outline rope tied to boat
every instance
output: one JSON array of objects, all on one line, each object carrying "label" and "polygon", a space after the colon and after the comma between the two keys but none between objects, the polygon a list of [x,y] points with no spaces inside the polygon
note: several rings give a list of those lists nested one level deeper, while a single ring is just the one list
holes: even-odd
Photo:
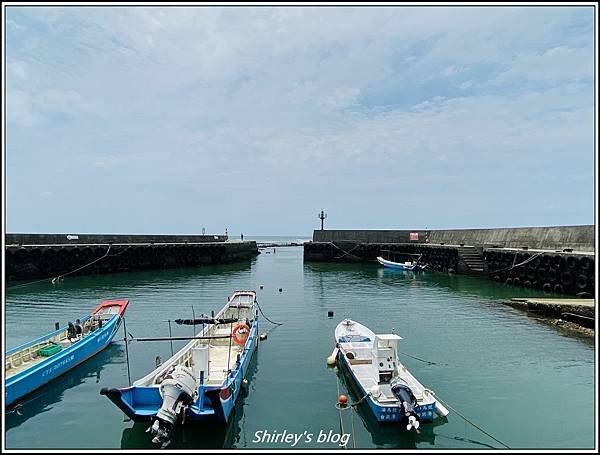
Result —
[{"label": "rope tied to boat", "polygon": [[[337,409],[338,407],[339,417],[340,431],[340,435],[344,435],[345,433],[343,427],[343,423],[342,408],[337,406],[338,402],[336,405]],[[340,386],[339,381],[336,381],[338,396],[339,398],[340,394]],[[342,446],[344,449],[348,449],[346,444]]]},{"label": "rope tied to boat", "polygon": [[510,450],[510,447],[473,422],[454,408],[446,402],[438,397],[432,390],[426,389],[424,390],[429,393],[435,397],[435,399],[439,401],[444,405],[454,412],[466,422],[474,427],[479,430],[486,435],[506,448]]},{"label": "rope tied to boat", "polygon": [[406,356],[425,363],[432,365],[439,365],[448,366],[448,364],[444,363],[439,363],[419,358],[420,357],[413,356],[407,353],[400,351],[397,352]]},{"label": "rope tied to boat", "polygon": [[[335,407],[341,410],[350,410],[355,407],[357,406],[364,401],[367,397],[371,395],[370,391],[369,393],[367,393],[361,398],[357,401],[353,403],[343,404],[339,403],[339,402],[335,404]],[[338,386],[338,393],[339,391],[339,384]],[[339,392],[338,395],[339,397]]]},{"label": "rope tied to boat", "polygon": [[279,326],[284,324],[273,321],[266,316],[263,312],[258,302],[259,301],[255,301],[256,304],[258,309],[259,309],[261,315],[269,322],[273,324]]}]

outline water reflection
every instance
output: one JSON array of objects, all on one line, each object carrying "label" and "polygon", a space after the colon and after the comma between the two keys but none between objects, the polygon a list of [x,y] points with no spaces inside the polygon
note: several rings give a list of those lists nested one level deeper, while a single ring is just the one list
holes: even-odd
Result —
[{"label": "water reflection", "polygon": [[89,378],[95,378],[96,383],[100,383],[101,372],[107,365],[124,363],[124,345],[112,343],[109,346],[96,355],[71,370],[26,396],[21,400],[6,409],[6,430],[18,427],[30,418],[53,409],[55,404],[59,404],[63,399],[65,391],[83,384]]},{"label": "water reflection", "polygon": [[[223,448],[233,448],[239,446],[245,446],[247,442],[243,431],[244,413],[244,399],[247,393],[242,389],[241,395],[238,399],[228,424],[206,423],[191,425],[177,426],[173,433],[173,438],[167,449],[210,448],[214,449]],[[147,431],[149,423],[133,423],[130,428],[125,428],[122,433],[121,444],[121,449],[159,449],[157,445],[152,442],[152,438]],[[257,370],[257,364],[258,350],[250,362],[246,377],[251,384],[254,380]]]},{"label": "water reflection", "polygon": [[243,261],[228,264],[210,265],[190,267],[174,268],[159,270],[136,271],[76,276],[72,276],[54,285],[48,280],[31,282],[21,281],[7,282],[6,292],[12,296],[36,293],[46,294],[50,291],[76,292],[81,295],[91,291],[95,293],[104,288],[112,290],[121,283],[129,287],[134,283],[138,287],[144,287],[150,285],[174,285],[181,286],[200,277],[220,277],[240,272],[248,274],[257,260],[257,256]]}]

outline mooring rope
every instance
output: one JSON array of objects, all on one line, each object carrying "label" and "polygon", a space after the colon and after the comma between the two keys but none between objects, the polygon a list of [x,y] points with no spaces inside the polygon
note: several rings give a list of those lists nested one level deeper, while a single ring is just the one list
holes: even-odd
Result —
[{"label": "mooring rope", "polygon": [[[102,256],[85,265],[78,268],[70,272],[60,275],[56,276],[58,277],[53,278],[53,282],[57,279],[63,278],[68,275],[72,274],[85,268],[97,262],[105,257],[107,257],[113,244],[109,244],[109,246],[105,254]],[[113,255],[111,256],[115,256],[117,255]],[[119,253],[120,254],[123,252]]]},{"label": "mooring rope", "polygon": [[[340,432],[340,433],[342,437],[345,433],[343,427],[343,423],[342,408],[336,404],[336,407],[338,407],[339,416]],[[339,380],[335,382],[337,386],[338,397],[340,397],[340,393]],[[346,444],[342,447],[347,450],[347,445]]]},{"label": "mooring rope", "polygon": [[340,247],[338,246],[333,242],[327,242],[344,253],[344,254],[335,258],[336,259],[340,259],[347,255],[351,256],[358,259],[362,259],[360,257],[353,254],[351,254],[351,252],[358,248],[360,244],[355,245],[355,247],[348,251],[346,251]]},{"label": "mooring rope", "polygon": [[356,449],[355,433],[354,426],[354,420],[353,416],[354,416],[353,408],[351,408],[350,417],[351,415],[351,425],[353,444],[353,448]]},{"label": "mooring rope", "polygon": [[479,430],[486,435],[506,448],[510,450],[510,447],[492,435],[463,415],[443,400],[440,399],[432,390],[426,389],[430,393],[435,396],[436,400],[440,401],[444,405],[454,412],[466,422]]},{"label": "mooring rope", "polygon": [[[51,278],[46,278],[30,282],[9,287],[6,288],[7,290],[12,289],[23,287],[42,282],[46,281],[50,281],[53,283],[68,275],[72,274],[85,268],[95,263],[108,256],[108,254],[111,248],[112,244],[110,244],[105,254],[102,256],[74,270],[64,274],[61,274]],[[117,254],[121,254],[122,252]]]},{"label": "mooring rope", "polygon": [[413,356],[407,353],[400,351],[397,352],[419,361],[432,365],[439,365],[448,366],[448,364],[434,362],[419,358],[420,357]]},{"label": "mooring rope", "polygon": [[493,274],[502,272],[507,271],[512,271],[514,268],[519,267],[528,263],[532,261],[539,256],[543,254],[544,253],[537,253],[524,261],[520,263],[516,264],[515,263],[518,252],[515,252],[515,255],[513,259],[513,264],[509,267],[488,272],[489,274]]},{"label": "mooring rope", "polygon": [[269,319],[263,312],[258,302],[259,301],[255,301],[256,304],[261,314],[267,321],[272,323],[273,324],[279,326],[284,324],[282,323],[275,322]]}]

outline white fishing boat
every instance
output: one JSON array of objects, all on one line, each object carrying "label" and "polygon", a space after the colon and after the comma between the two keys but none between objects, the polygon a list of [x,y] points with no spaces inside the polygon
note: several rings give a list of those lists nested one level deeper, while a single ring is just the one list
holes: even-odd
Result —
[{"label": "white fishing boat", "polygon": [[398,355],[398,347],[401,337],[395,334],[376,334],[361,324],[346,318],[335,328],[336,354],[337,360],[351,377],[360,395],[365,399],[378,422],[387,422],[405,425],[408,430],[413,429],[417,431],[421,422],[432,422],[435,416],[446,417],[449,412],[436,398],[434,393],[422,385],[401,362]]},{"label": "white fishing boat", "polygon": [[[228,298],[228,302],[217,315],[188,320],[178,320],[174,322],[202,327],[199,333],[193,337],[189,343],[150,373],[134,382],[132,386],[120,388],[103,388],[100,393],[105,395],[131,419],[137,422],[148,422],[153,441],[164,447],[169,444],[175,426],[183,424],[195,424],[212,421],[222,423],[227,423],[240,393],[252,357],[258,345],[258,310],[255,291],[236,291]],[[138,338],[138,341],[154,341],[180,339],[176,337],[163,338]]]},{"label": "white fishing boat", "polygon": [[406,261],[402,263],[387,260],[381,257],[377,257],[377,261],[385,267],[403,270],[413,271],[417,267],[416,263],[410,261]]}]

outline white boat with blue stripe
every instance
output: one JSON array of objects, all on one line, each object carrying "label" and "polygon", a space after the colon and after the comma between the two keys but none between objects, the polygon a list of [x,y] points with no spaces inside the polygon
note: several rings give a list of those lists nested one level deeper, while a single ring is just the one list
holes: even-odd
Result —
[{"label": "white boat with blue stripe", "polygon": [[398,262],[391,261],[383,258],[384,257],[377,257],[377,261],[385,267],[393,269],[411,271],[423,270],[425,268],[421,266],[416,262],[408,261],[402,263]]},{"label": "white boat with blue stripe", "polygon": [[399,360],[398,347],[401,337],[395,334],[376,334],[362,324],[346,318],[335,328],[335,337],[337,352],[337,360],[353,380],[358,390],[365,399],[378,422],[402,424],[408,429],[418,430],[421,422],[432,422],[436,415],[446,417],[449,412],[436,398],[433,392],[422,385]]}]

